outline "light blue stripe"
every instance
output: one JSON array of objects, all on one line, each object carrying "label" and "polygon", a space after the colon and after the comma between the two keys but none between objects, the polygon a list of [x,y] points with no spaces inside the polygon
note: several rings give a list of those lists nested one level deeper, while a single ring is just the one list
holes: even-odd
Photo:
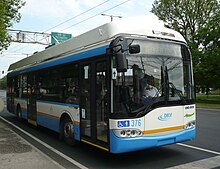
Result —
[{"label": "light blue stripe", "polygon": [[163,136],[144,136],[132,138],[122,138],[116,137],[112,130],[110,130],[110,151],[113,153],[121,153],[133,151],[141,150],[149,148],[161,146],[165,145],[172,144],[180,142],[192,140],[195,138],[196,132],[195,128],[193,129],[185,130],[177,133],[165,135]]},{"label": "light blue stripe", "polygon": [[50,117],[41,115],[42,114],[37,114],[37,124],[38,124],[45,127],[57,132],[59,132],[59,119],[55,119]]},{"label": "light blue stripe", "polygon": [[23,118],[27,120],[27,110],[22,109],[21,111],[22,117]]},{"label": "light blue stripe", "polygon": [[74,139],[78,140],[79,142],[80,140],[80,126],[75,124],[74,125]]}]

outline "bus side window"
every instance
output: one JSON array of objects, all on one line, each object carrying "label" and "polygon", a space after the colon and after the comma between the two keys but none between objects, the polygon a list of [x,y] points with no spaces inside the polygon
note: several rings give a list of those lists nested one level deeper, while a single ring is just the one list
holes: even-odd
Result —
[{"label": "bus side window", "polygon": [[42,100],[43,100],[66,103],[78,104],[79,102],[78,96],[79,98],[78,89],[78,66],[79,65],[75,64],[74,65],[70,64],[70,65],[63,67],[53,69],[45,71],[40,72],[38,75],[37,89],[38,91],[38,98]]},{"label": "bus side window", "polygon": [[22,78],[22,98],[27,98],[27,75],[23,75]]},{"label": "bus side window", "polygon": [[67,75],[68,74],[68,76],[66,76],[65,80],[66,84],[64,95],[65,103],[75,104],[79,104],[79,95],[78,91],[79,93],[78,76],[78,66],[76,63],[75,65],[71,65],[68,69],[67,67],[66,73],[63,73]]}]

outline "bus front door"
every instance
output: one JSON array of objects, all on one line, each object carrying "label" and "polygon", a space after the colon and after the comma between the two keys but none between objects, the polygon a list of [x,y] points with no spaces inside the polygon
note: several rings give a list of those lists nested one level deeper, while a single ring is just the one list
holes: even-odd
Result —
[{"label": "bus front door", "polygon": [[82,141],[108,151],[108,119],[109,99],[108,101],[109,91],[107,61],[103,60],[101,61],[92,62],[90,63],[81,65],[80,88],[80,95],[81,121],[81,139]]},{"label": "bus front door", "polygon": [[28,77],[27,90],[27,114],[28,122],[31,124],[36,126],[37,124],[37,119],[36,104],[36,100],[35,83],[35,77],[33,75],[29,75]]}]

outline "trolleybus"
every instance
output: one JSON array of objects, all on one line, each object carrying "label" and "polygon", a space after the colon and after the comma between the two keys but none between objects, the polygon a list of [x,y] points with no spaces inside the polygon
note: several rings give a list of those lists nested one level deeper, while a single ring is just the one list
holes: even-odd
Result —
[{"label": "trolleybus", "polygon": [[24,118],[31,124],[45,127],[59,133],[60,138],[71,144],[75,144],[78,140],[112,153],[120,153],[134,151],[186,141],[194,139],[196,133],[195,122],[196,118],[194,89],[191,56],[185,40],[179,33],[173,30],[165,28],[157,28],[140,24],[128,24],[112,22],[98,27],[94,29],[60,44],[53,46],[15,63],[10,65],[7,77],[8,81],[7,100],[7,107],[10,112],[15,114],[19,120]]}]

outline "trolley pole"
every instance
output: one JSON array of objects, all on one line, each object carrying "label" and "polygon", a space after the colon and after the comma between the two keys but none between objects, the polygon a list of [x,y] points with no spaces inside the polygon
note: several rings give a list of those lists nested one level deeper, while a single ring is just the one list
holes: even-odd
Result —
[{"label": "trolley pole", "polygon": [[117,17],[118,18],[122,18],[122,16],[111,15],[105,14],[100,14],[103,16],[107,16],[111,18],[111,23],[113,20],[113,18]]}]

